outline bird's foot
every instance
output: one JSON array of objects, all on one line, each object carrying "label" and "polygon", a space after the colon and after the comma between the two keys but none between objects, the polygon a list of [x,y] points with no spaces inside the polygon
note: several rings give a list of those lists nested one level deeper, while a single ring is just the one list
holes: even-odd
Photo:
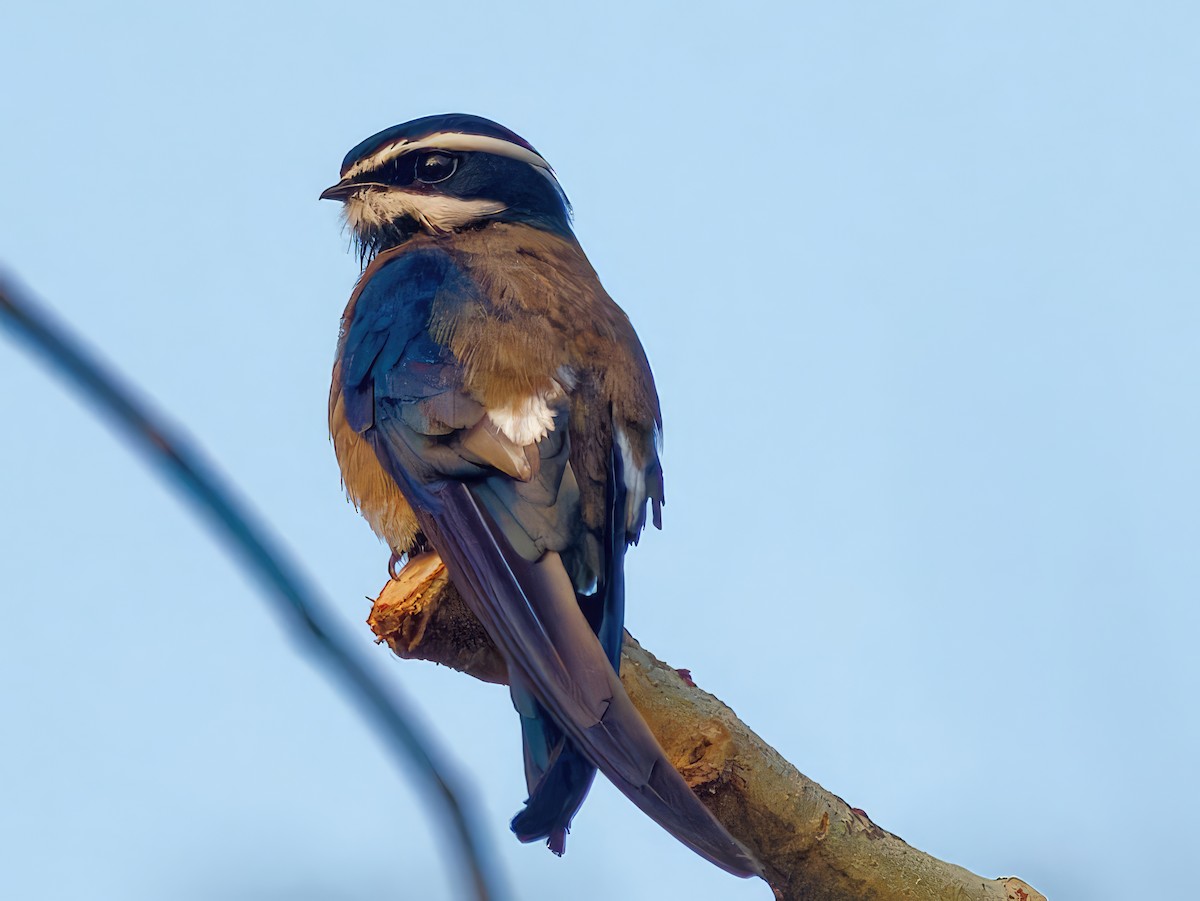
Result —
[{"label": "bird's foot", "polygon": [[[403,565],[392,573],[392,578],[384,587],[368,619],[368,623],[380,640],[386,640],[396,654],[402,657],[410,657],[423,639],[425,630],[449,580],[444,564],[436,553],[427,552],[403,558]],[[397,555],[393,555],[389,570],[395,565]]]},{"label": "bird's foot", "polygon": [[399,581],[401,571],[407,563],[409,558],[407,554],[401,554],[393,551],[388,563],[388,569],[389,575],[392,581]]}]

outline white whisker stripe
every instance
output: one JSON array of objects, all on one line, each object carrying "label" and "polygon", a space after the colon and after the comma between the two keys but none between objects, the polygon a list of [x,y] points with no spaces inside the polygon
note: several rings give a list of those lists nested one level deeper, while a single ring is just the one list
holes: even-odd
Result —
[{"label": "white whisker stripe", "polygon": [[440,194],[420,194],[397,189],[377,190],[367,188],[352,195],[345,201],[344,214],[348,225],[359,234],[406,216],[412,216],[426,230],[432,232],[447,232],[503,211],[507,208],[505,204],[497,201],[484,199],[469,200]]},{"label": "white whisker stripe", "polygon": [[415,141],[401,140],[388,145],[355,163],[343,173],[343,178],[349,178],[370,171],[399,156],[416,150],[429,149],[452,151],[474,151],[491,153],[521,161],[552,174],[553,170],[540,155],[522,146],[500,138],[480,135],[445,132],[434,134]]}]

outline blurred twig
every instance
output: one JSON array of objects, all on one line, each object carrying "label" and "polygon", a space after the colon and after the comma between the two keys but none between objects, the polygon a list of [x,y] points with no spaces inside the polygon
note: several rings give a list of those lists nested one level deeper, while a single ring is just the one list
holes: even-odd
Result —
[{"label": "blurred twig", "polygon": [[402,763],[415,766],[416,772],[405,770],[440,810],[470,876],[474,896],[482,901],[497,901],[502,896],[497,875],[487,859],[473,819],[463,803],[461,790],[452,787],[430,739],[417,727],[404,699],[375,679],[354,653],[352,643],[343,636],[319,595],[262,524],[258,523],[217,472],[177,431],[173,435],[160,416],[139,400],[61,324],[56,324],[7,279],[0,277],[0,318],[43,357],[49,366],[67,379],[108,416],[115,429],[126,435],[169,483],[181,490],[212,528],[263,586],[264,593],[293,631],[339,681],[344,692],[361,708]]}]

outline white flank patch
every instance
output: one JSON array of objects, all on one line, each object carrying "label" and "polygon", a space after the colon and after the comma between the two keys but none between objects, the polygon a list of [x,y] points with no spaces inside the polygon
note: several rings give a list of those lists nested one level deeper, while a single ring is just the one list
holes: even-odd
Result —
[{"label": "white flank patch", "polygon": [[524,447],[539,441],[554,429],[554,412],[551,406],[565,395],[559,382],[551,381],[551,390],[542,392],[519,399],[507,405],[487,410],[488,417],[501,433],[518,446]]},{"label": "white flank patch", "polygon": [[623,479],[627,493],[626,515],[627,528],[637,520],[646,498],[645,472],[635,461],[629,437],[623,428],[615,426],[616,441],[621,455],[623,471]]},{"label": "white flank patch", "polygon": [[364,188],[347,198],[344,208],[347,223],[359,234],[404,216],[412,216],[427,232],[444,233],[504,211],[507,207],[501,202],[485,199],[467,200],[439,194],[416,194],[397,189],[378,189]]},{"label": "white flank patch", "polygon": [[396,157],[416,150],[431,149],[451,151],[474,151],[485,152],[518,160],[551,173],[552,169],[540,155],[526,148],[501,138],[480,135],[445,132],[431,135],[416,141],[401,140],[385,146],[371,155],[355,163],[343,174],[343,178],[349,178],[372,170]]}]

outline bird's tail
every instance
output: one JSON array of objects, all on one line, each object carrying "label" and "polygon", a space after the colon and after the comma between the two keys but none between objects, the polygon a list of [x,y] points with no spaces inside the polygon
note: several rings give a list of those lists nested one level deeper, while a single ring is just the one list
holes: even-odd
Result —
[{"label": "bird's tail", "polygon": [[[578,605],[570,577],[557,553],[547,551],[534,563],[519,556],[462,483],[446,482],[431,491],[436,497],[437,512],[417,509],[421,527],[446,562],[454,582],[507,661],[511,682],[529,693],[580,755],[603,772],[618,789],[680,841],[729,872],[745,877],[762,872],[752,854],[731,836],[699,800],[669,761],[625,692],[614,669]],[[561,797],[577,808],[590,777],[575,780]],[[549,804],[554,792],[534,792],[537,801]]]},{"label": "bird's tail", "polygon": [[[529,842],[546,839],[548,847],[559,856],[563,853],[571,821],[590,789],[596,769],[573,742],[565,735],[527,687],[515,680],[511,688],[514,705],[521,716],[524,757],[529,794],[525,808],[512,819],[511,827],[520,841]],[[620,673],[625,600],[624,583],[624,558],[628,545],[625,526],[627,497],[623,475],[623,460],[615,446],[606,486],[606,520],[603,533],[608,539],[602,554],[602,571],[594,590],[586,595],[576,594],[577,602],[615,672]]]},{"label": "bird's tail", "polygon": [[517,680],[511,687],[514,705],[521,717],[522,735],[529,795],[525,806],[511,821],[512,830],[520,841],[528,843],[545,839],[552,852],[561,856],[565,849],[565,840],[571,821],[588,793],[597,770],[561,730],[537,700],[534,694]]}]

